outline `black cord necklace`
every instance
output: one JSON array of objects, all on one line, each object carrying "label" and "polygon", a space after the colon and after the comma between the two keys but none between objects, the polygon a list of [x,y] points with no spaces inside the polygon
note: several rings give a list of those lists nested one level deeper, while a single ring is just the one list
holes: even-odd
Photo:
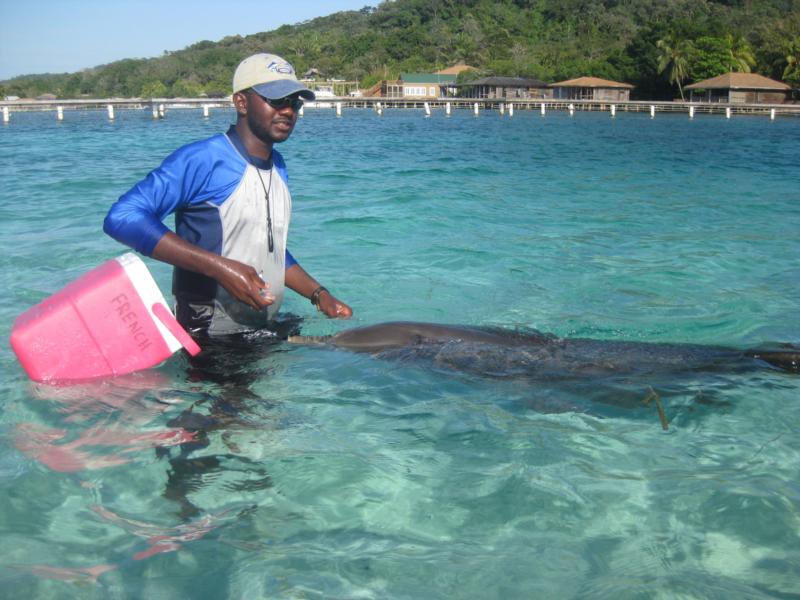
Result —
[{"label": "black cord necklace", "polygon": [[254,163],[251,157],[250,163],[255,168],[265,194],[266,205],[267,213],[266,217],[267,225],[268,248],[270,253],[274,252],[274,247],[272,226],[271,217],[270,197],[269,194],[271,187],[273,168],[270,168],[269,181],[269,188],[265,185],[259,169]]}]

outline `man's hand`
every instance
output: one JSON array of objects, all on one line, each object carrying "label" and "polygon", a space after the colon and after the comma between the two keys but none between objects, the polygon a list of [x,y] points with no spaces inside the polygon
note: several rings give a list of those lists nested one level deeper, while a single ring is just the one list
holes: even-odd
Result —
[{"label": "man's hand", "polygon": [[261,310],[274,302],[275,298],[269,291],[269,285],[265,283],[253,267],[232,259],[228,259],[200,248],[182,239],[172,232],[167,232],[157,244],[152,254],[154,258],[185,269],[212,277],[230,293],[234,298],[256,310]]},{"label": "man's hand", "polygon": [[346,304],[340,301],[332,295],[325,289],[319,296],[317,307],[320,312],[331,318],[339,318],[346,319],[351,317],[353,313],[352,309]]},{"label": "man's hand", "polygon": [[313,278],[297,263],[286,270],[285,280],[286,286],[303,296],[310,299],[319,311],[331,318],[350,318],[353,313],[352,308],[332,295]]},{"label": "man's hand", "polygon": [[269,284],[264,281],[252,266],[230,259],[221,257],[214,277],[234,298],[256,310],[260,310],[272,304],[276,298],[269,292]]}]

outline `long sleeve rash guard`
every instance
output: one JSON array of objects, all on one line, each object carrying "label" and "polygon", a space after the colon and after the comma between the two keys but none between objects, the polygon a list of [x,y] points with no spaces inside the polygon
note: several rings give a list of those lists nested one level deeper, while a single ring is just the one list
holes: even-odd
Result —
[{"label": "long sleeve rash guard", "polygon": [[[181,147],[125,194],[112,206],[104,222],[104,231],[117,240],[148,256],[168,229],[163,220],[174,212],[176,233],[185,240],[206,250],[253,266],[270,286],[276,301],[265,310],[257,311],[235,300],[214,279],[176,267],[173,276],[173,292],[176,296],[178,320],[191,331],[205,330],[210,334],[227,334],[265,327],[277,312],[285,292],[284,272],[296,262],[286,248],[292,203],[285,164],[281,155],[273,149],[271,160],[259,159],[248,154],[232,126],[228,132]],[[268,248],[268,209],[272,228],[273,252]]]}]

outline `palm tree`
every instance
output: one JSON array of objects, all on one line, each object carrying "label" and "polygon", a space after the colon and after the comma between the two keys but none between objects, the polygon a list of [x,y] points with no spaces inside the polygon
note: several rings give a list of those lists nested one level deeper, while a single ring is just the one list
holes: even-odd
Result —
[{"label": "palm tree", "polygon": [[656,45],[659,51],[659,58],[658,69],[660,73],[665,73],[669,83],[678,85],[681,100],[685,100],[681,84],[688,76],[688,60],[692,50],[692,45],[689,40],[675,39],[671,34],[662,39],[657,41]]},{"label": "palm tree", "polygon": [[731,34],[727,34],[724,39],[729,63],[729,67],[731,71],[742,72],[749,73],[756,62],[751,46],[743,37],[739,36],[735,37]]},{"label": "palm tree", "polygon": [[787,42],[785,46],[785,50],[786,54],[785,58],[786,66],[783,73],[782,78],[785,81],[790,81],[800,83],[800,35],[792,40]]}]

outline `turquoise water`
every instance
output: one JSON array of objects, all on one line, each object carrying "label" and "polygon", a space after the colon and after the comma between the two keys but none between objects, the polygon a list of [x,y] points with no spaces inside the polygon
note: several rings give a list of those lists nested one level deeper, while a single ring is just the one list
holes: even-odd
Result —
[{"label": "turquoise water", "polygon": [[[325,348],[273,345],[222,366],[226,381],[209,381],[178,355],[157,369],[114,381],[57,389],[30,384],[6,343],[0,351],[2,406],[0,431],[0,596],[27,598],[724,598],[795,597],[800,591],[800,378],[772,370],[613,380],[592,376],[554,380],[476,373],[413,360],[392,361]],[[399,319],[536,329],[564,336],[750,347],[766,342],[800,343],[800,119],[702,116],[580,113],[451,115],[408,110],[348,110],[342,118],[310,109],[283,150],[290,173],[295,206],[289,247],[304,267],[356,310],[351,324],[325,320],[304,300],[291,296],[283,308],[304,318],[304,334],[327,334],[351,326]],[[2,338],[7,339],[15,316],[123,249],[100,232],[108,205],[178,145],[225,130],[234,114],[218,110],[206,121],[195,111],[174,110],[155,123],[146,111],[119,111],[111,124],[102,112],[67,113],[60,124],[53,114],[15,114],[0,131],[0,265]],[[670,428],[663,432],[656,410],[643,402],[652,389],[660,396]],[[169,291],[169,268],[147,260],[164,293]],[[205,431],[196,446],[178,446],[184,429]]]}]

